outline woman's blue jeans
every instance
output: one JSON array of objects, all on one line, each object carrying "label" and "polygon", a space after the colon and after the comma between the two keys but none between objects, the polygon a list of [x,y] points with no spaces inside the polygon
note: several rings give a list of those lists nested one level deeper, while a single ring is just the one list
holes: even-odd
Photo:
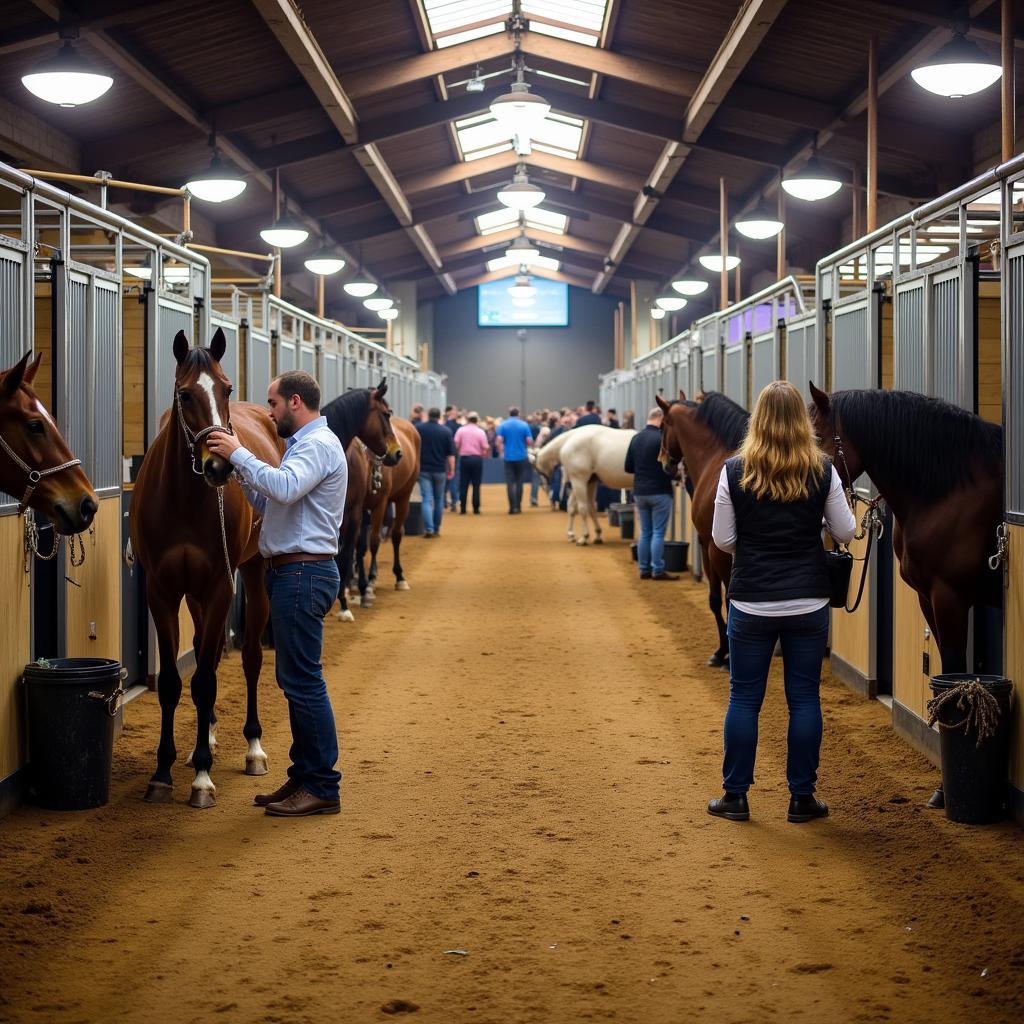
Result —
[{"label": "woman's blue jeans", "polygon": [[339,753],[337,732],[333,711],[322,672],[323,619],[337,597],[340,579],[337,565],[332,557],[322,561],[298,562],[270,569],[266,575],[276,655],[276,678],[288,701],[293,741],[290,752],[289,780],[297,781],[313,795],[326,800],[337,800],[341,774],[335,768]]},{"label": "woman's blue jeans", "polygon": [[758,735],[758,717],[765,695],[768,675],[777,641],[781,642],[786,697],[789,708],[787,782],[792,795],[809,795],[815,791],[822,733],[822,720],[819,694],[821,667],[827,643],[829,623],[829,606],[804,615],[773,617],[747,614],[731,606],[728,613],[728,627],[730,670],[730,699],[725,721],[724,790],[729,793],[746,793],[754,781],[754,767]]}]

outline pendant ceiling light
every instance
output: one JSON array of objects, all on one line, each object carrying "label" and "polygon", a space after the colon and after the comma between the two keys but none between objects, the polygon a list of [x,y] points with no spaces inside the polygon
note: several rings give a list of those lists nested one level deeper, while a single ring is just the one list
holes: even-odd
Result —
[{"label": "pendant ceiling light", "polygon": [[22,82],[26,89],[42,100],[66,108],[71,108],[94,101],[106,93],[113,85],[113,78],[98,68],[73,48],[69,40],[65,39],[64,45],[58,53],[41,61],[22,77]]},{"label": "pendant ceiling light", "polygon": [[528,240],[522,227],[519,235],[505,251],[505,257],[516,262],[521,265],[528,265],[537,259],[540,255],[540,251]]},{"label": "pendant ceiling light", "polygon": [[394,300],[386,297],[367,298],[363,304],[367,309],[375,312],[379,312],[391,308],[394,304]]},{"label": "pendant ceiling light", "polygon": [[964,37],[963,33],[957,33],[953,40],[922,64],[911,71],[911,76],[918,85],[930,92],[948,98],[960,98],[980,92],[1001,78],[1001,65],[995,62],[974,43]]},{"label": "pendant ceiling light", "polygon": [[397,308],[392,307],[378,311],[379,318],[385,321],[390,321],[394,320],[398,317],[399,313]]},{"label": "pendant ceiling light", "polygon": [[[699,262],[708,270],[713,272],[720,273],[723,269],[723,261],[721,255],[707,255],[699,257]],[[734,269],[742,262],[738,256],[730,255],[726,255],[724,269],[729,272]]]},{"label": "pendant ceiling light", "polygon": [[526,268],[522,266],[521,273],[515,278],[515,284],[507,289],[510,296],[514,299],[524,299],[533,298],[536,293],[536,288],[532,285],[530,277],[526,272]]},{"label": "pendant ceiling light", "polygon": [[658,297],[655,301],[656,306],[662,310],[674,312],[679,310],[687,305],[687,299],[675,296],[666,296],[662,297]]},{"label": "pendant ceiling light", "polygon": [[498,201],[505,206],[514,210],[521,211],[532,208],[540,204],[545,197],[544,191],[536,185],[531,184],[524,166],[519,164],[515,173],[511,184],[503,187],[497,194]]},{"label": "pendant ceiling light", "polygon": [[[286,212],[284,216],[276,220],[273,226],[260,230],[260,236],[268,245],[278,248],[291,248],[301,244],[308,239],[310,232]],[[287,211],[287,203],[284,207]]]},{"label": "pendant ceiling light", "polygon": [[345,260],[337,255],[324,244],[315,254],[305,259],[304,264],[305,268],[316,275],[327,276],[340,272],[346,264]]},{"label": "pendant ceiling light", "polygon": [[530,93],[530,87],[523,79],[523,65],[521,55],[515,62],[516,80],[511,84],[510,92],[499,97],[490,104],[490,112],[498,123],[507,130],[509,137],[531,137],[536,129],[550,111],[551,105],[541,97]]},{"label": "pendant ceiling light", "polygon": [[708,282],[697,279],[680,279],[672,282],[671,286],[678,293],[685,296],[696,296],[701,294],[707,290],[709,286]]},{"label": "pendant ceiling light", "polygon": [[216,135],[212,134],[209,141],[213,154],[211,162],[207,169],[191,177],[184,185],[194,197],[206,202],[219,203],[231,200],[240,195],[246,189],[246,181],[221,160],[216,144]]},{"label": "pendant ceiling light", "polygon": [[535,299],[532,297],[526,297],[522,298],[513,298],[512,301],[513,306],[517,308],[527,308],[532,307],[535,303]]},{"label": "pendant ceiling light", "polygon": [[762,206],[738,220],[735,225],[737,231],[746,237],[757,240],[769,239],[776,236],[784,229],[784,223]]},{"label": "pendant ceiling light", "polygon": [[650,311],[651,318],[657,320],[663,319],[666,315],[666,310],[658,307],[653,307]]},{"label": "pendant ceiling light", "polygon": [[781,183],[786,193],[798,199],[810,202],[815,202],[829,197],[837,192],[842,186],[842,182],[833,174],[824,169],[814,154],[801,170],[784,176]]}]

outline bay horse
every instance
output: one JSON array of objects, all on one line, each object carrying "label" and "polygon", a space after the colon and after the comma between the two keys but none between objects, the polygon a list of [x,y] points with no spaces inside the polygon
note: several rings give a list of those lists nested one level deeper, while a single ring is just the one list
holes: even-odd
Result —
[{"label": "bay horse", "polygon": [[41,352],[30,363],[31,353],[26,353],[14,366],[0,373],[0,489],[19,501],[19,516],[31,508],[50,519],[55,531],[54,554],[61,535],[74,535],[82,532],[90,526],[98,509],[98,498],[79,461],[70,450],[55,421],[32,387],[43,356]]},{"label": "bay horse", "polygon": [[[385,462],[380,471],[380,486],[376,490],[372,485],[368,487],[364,507],[364,523],[360,531],[356,557],[359,579],[360,605],[368,608],[373,606],[377,576],[377,558],[385,517],[389,504],[394,503],[394,515],[389,531],[393,552],[393,573],[395,577],[395,590],[402,591],[411,589],[400,561],[400,548],[412,493],[418,481],[420,461],[420,435],[411,421],[395,416],[391,421],[406,456],[399,465],[390,466]],[[365,561],[367,549],[370,554],[370,567],[367,575]],[[370,468],[372,484],[372,459]]]},{"label": "bay horse", "polygon": [[336,560],[340,573],[339,610],[334,614],[338,620],[351,622],[355,620],[348,604],[348,593],[355,575],[355,558],[364,512],[366,497],[372,480],[376,480],[376,486],[380,487],[380,470],[373,474],[371,468],[371,458],[366,447],[357,439],[345,449],[348,468],[348,481],[343,522],[339,540],[339,552]]},{"label": "bay horse", "polygon": [[724,600],[726,604],[732,564],[731,555],[718,549],[712,538],[715,499],[720,475],[725,461],[735,453],[745,436],[750,413],[721,392],[703,392],[700,403],[687,400],[681,390],[679,400],[668,402],[659,394],[655,398],[663,413],[659,459],[666,472],[674,477],[682,465],[691,499],[691,519],[697,531],[709,593],[709,606],[715,618],[720,644],[707,663],[710,667],[727,667],[729,660],[727,628],[722,609]]}]

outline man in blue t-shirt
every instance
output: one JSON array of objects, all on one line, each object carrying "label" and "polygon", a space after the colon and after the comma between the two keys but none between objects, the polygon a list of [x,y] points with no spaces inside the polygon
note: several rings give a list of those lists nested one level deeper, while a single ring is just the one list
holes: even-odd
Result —
[{"label": "man in blue t-shirt", "polygon": [[509,418],[503,421],[496,430],[496,438],[499,456],[504,460],[505,475],[510,514],[520,514],[523,488],[530,476],[530,466],[527,456],[527,449],[533,445],[532,431],[527,423],[520,418],[520,410],[513,406],[509,411]]}]

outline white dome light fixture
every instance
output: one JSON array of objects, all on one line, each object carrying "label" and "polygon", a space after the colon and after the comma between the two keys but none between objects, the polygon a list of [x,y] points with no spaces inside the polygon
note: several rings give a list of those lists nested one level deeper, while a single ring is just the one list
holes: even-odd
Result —
[{"label": "white dome light fixture", "polygon": [[775,237],[780,234],[784,227],[784,222],[762,207],[737,220],[735,226],[738,232],[748,238],[756,240],[762,240]]},{"label": "white dome light fixture", "polygon": [[246,181],[223,162],[216,147],[215,135],[211,135],[210,142],[213,153],[211,163],[207,169],[191,177],[184,186],[192,196],[205,202],[218,203],[229,201],[239,196],[246,189]]},{"label": "white dome light fixture", "polygon": [[521,272],[515,279],[515,284],[507,289],[509,295],[514,299],[532,299],[536,294],[536,289],[532,284],[529,275],[525,272],[526,268],[522,267]]},{"label": "white dome light fixture", "polygon": [[785,175],[780,183],[787,194],[803,201],[816,202],[834,195],[842,186],[842,182],[833,174],[824,169],[815,154],[801,170]]},{"label": "white dome light fixture", "polygon": [[516,260],[521,265],[528,265],[533,262],[540,256],[540,252],[527,238],[524,231],[520,227],[520,234],[505,251],[505,258]]},{"label": "white dome light fixture", "polygon": [[982,91],[1000,79],[1002,72],[1001,64],[995,62],[979,47],[958,32],[950,42],[922,64],[911,71],[911,76],[917,84],[929,92],[946,98],[959,99]]},{"label": "white dome light fixture", "polygon": [[69,39],[65,38],[64,44],[58,53],[36,64],[21,80],[26,89],[40,99],[64,108],[72,108],[94,101],[106,93],[113,85],[113,78],[98,68],[73,48]]},{"label": "white dome light fixture", "polygon": [[707,290],[709,286],[708,282],[697,279],[679,279],[671,283],[672,288],[679,294],[690,297],[702,294]]},{"label": "white dome light fixture", "polygon": [[721,273],[723,269],[726,271],[731,271],[740,265],[741,261],[740,257],[733,255],[726,255],[723,268],[723,259],[721,255],[706,255],[698,257],[700,264],[708,270],[717,273]]},{"label": "white dome light fixture", "polygon": [[541,97],[530,92],[530,86],[523,80],[523,64],[521,56],[517,56],[515,64],[516,80],[511,84],[509,93],[499,96],[490,105],[490,112],[500,126],[506,129],[509,137],[532,137],[535,130],[550,112],[551,104]]},{"label": "white dome light fixture", "polygon": [[655,303],[657,307],[665,311],[674,312],[679,310],[687,305],[687,299],[675,296],[664,296],[656,298]]},{"label": "white dome light fixture", "polygon": [[379,318],[385,321],[391,321],[396,319],[399,314],[399,309],[392,307],[381,310],[377,312]]},{"label": "white dome light fixture", "polygon": [[324,245],[314,254],[304,260],[304,267],[311,272],[320,276],[329,276],[339,272],[345,267],[346,261],[334,253],[331,249]]},{"label": "white dome light fixture", "polygon": [[517,211],[523,211],[537,206],[545,199],[545,192],[538,186],[531,184],[524,166],[520,164],[515,172],[512,183],[499,190],[497,194],[497,199],[502,205]]},{"label": "white dome light fixture", "polygon": [[394,300],[386,297],[367,298],[363,304],[366,309],[376,312],[380,312],[391,308],[394,304]]},{"label": "white dome light fixture", "polygon": [[301,244],[308,239],[310,232],[286,212],[284,216],[280,218],[270,227],[260,230],[260,237],[269,245],[276,248],[292,248]]},{"label": "white dome light fixture", "polygon": [[349,295],[355,298],[364,298],[373,294],[378,288],[377,284],[367,279],[365,275],[360,273],[355,279],[347,282],[343,285],[343,290]]},{"label": "white dome light fixture", "polygon": [[654,307],[650,309],[650,315],[653,320],[662,320],[666,315],[666,310],[658,307]]}]

